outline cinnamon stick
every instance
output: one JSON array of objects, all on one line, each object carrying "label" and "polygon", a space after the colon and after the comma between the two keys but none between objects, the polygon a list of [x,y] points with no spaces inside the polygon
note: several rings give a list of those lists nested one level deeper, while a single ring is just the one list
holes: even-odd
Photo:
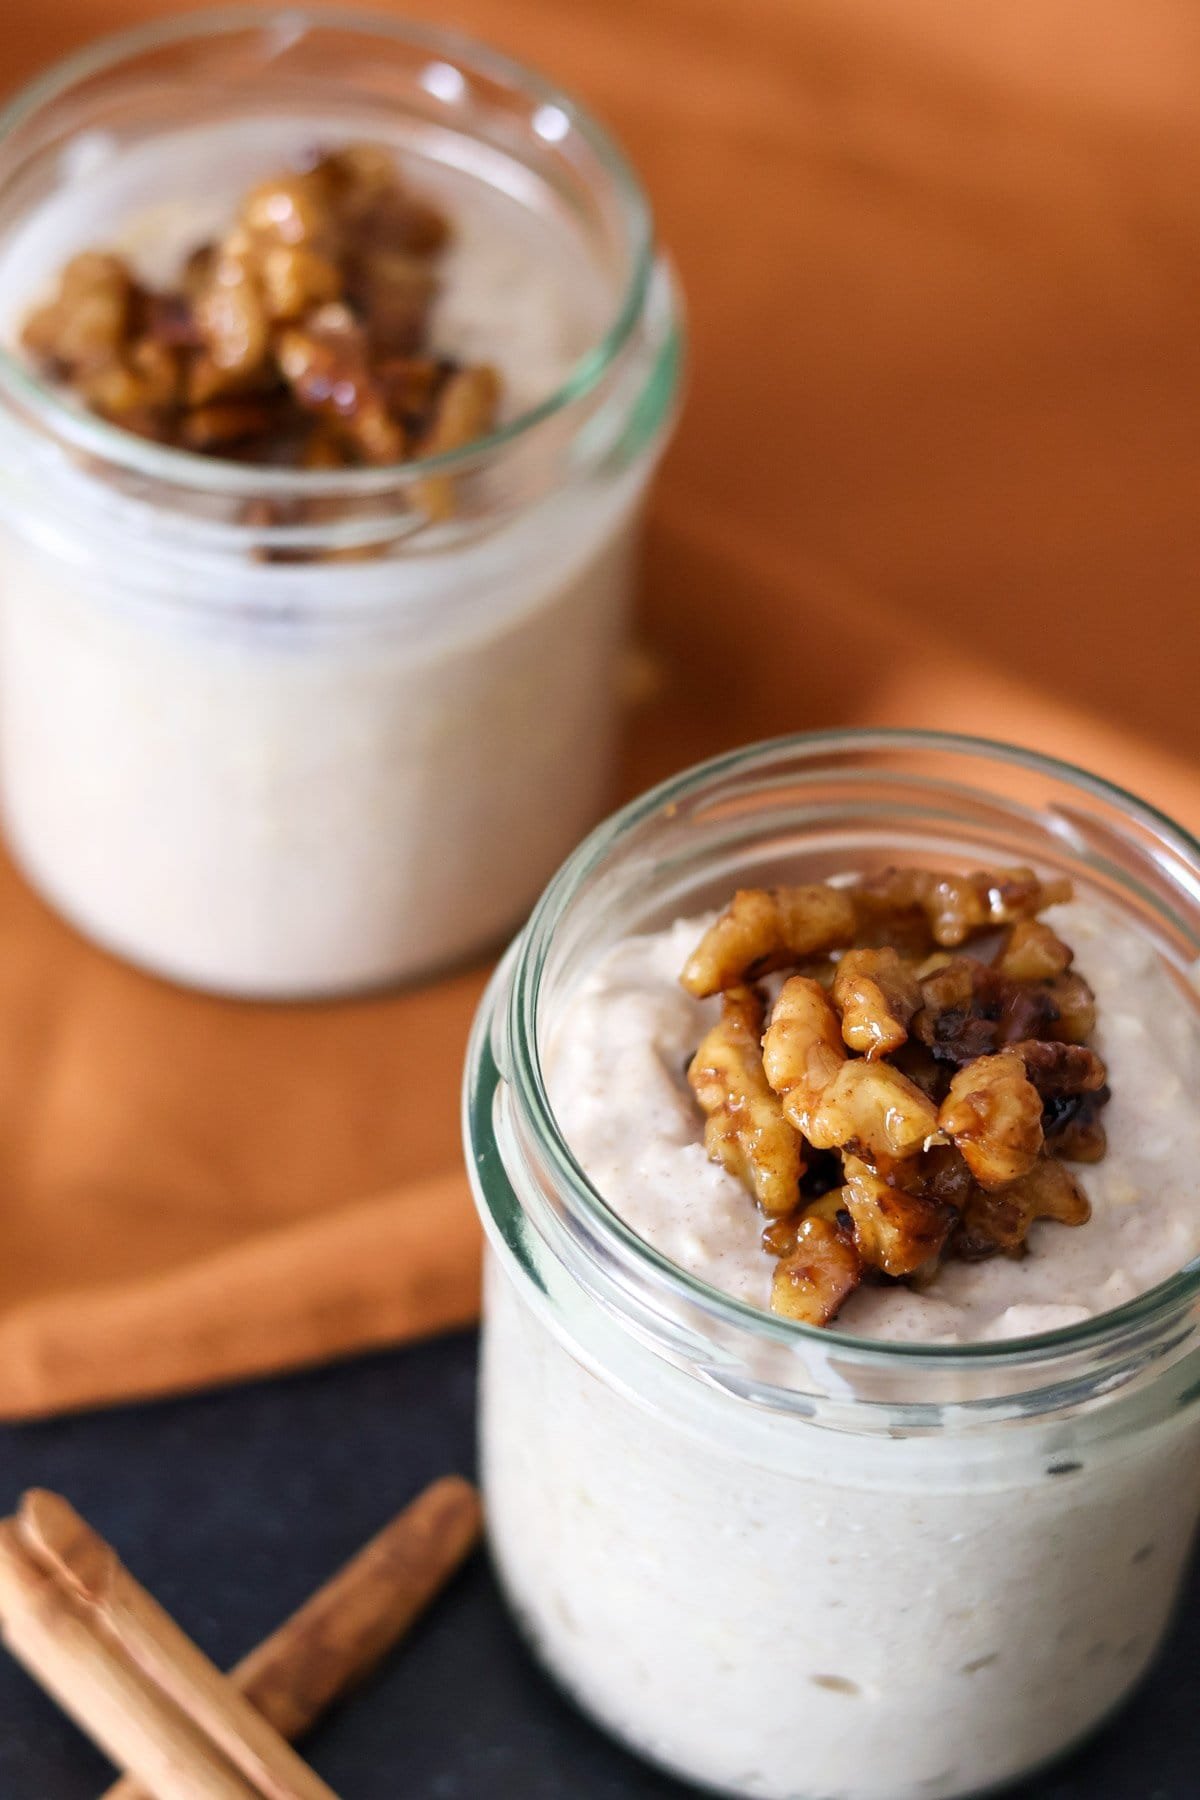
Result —
[{"label": "cinnamon stick", "polygon": [[[239,1663],[228,1678],[283,1736],[294,1740],[309,1730],[332,1702],[369,1674],[452,1576],[479,1540],[483,1520],[479,1498],[472,1485],[453,1475],[434,1482],[311,1597],[279,1629]],[[153,1790],[129,1776],[111,1786],[103,1800],[153,1800]]]},{"label": "cinnamon stick", "polygon": [[138,1670],[223,1753],[263,1800],[337,1800],[332,1791],[263,1717],[216,1668],[167,1613],[130,1575],[109,1545],[58,1495],[35,1489],[24,1496],[17,1516],[17,1535],[25,1552],[94,1620],[97,1630],[110,1636]]},{"label": "cinnamon stick", "polygon": [[11,1652],[113,1761],[135,1775],[143,1790],[159,1800],[261,1800],[261,1792],[250,1785],[200,1731],[97,1628],[85,1607],[31,1560],[14,1521],[0,1522],[0,1631]]}]

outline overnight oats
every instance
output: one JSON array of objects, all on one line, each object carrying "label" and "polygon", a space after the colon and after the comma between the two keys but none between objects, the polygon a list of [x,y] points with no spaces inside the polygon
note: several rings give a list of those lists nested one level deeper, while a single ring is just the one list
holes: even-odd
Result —
[{"label": "overnight oats", "polygon": [[951,1800],[1015,1781],[1092,1730],[1135,1685],[1163,1639],[1200,1508],[1200,1015],[1192,981],[1200,940],[1200,846],[1145,806],[1090,777],[1017,750],[930,734],[849,733],[781,741],[704,766],[637,802],[586,842],[549,887],[482,1007],[468,1070],[467,1142],[489,1243],[482,1431],[492,1545],[506,1592],[542,1659],[584,1707],[640,1753],[716,1792],[775,1800]]},{"label": "overnight oats", "polygon": [[247,13],[168,21],[81,54],[26,91],[0,120],[0,776],[8,841],[36,886],[100,942],[169,977],[224,992],[280,998],[341,992],[421,974],[481,948],[510,928],[604,803],[618,721],[620,668],[641,504],[672,417],[679,356],[677,309],[639,186],[617,149],[577,106],[525,70],[450,34],[342,13]]}]

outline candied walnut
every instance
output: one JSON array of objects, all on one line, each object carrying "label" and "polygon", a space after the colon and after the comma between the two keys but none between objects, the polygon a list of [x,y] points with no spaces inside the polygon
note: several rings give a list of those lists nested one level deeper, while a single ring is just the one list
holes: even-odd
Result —
[{"label": "candied walnut", "polygon": [[1043,883],[1029,867],[1021,867],[993,872],[978,871],[966,877],[942,876],[935,879],[924,904],[936,942],[953,948],[978,932],[1033,917],[1049,906],[1072,898],[1072,883],[1062,878]]},{"label": "candied walnut", "polygon": [[319,169],[280,172],[254,185],[243,197],[239,211],[239,223],[249,235],[263,243],[317,248],[323,251],[332,250],[336,242],[336,224],[330,188]]},{"label": "candied walnut", "polygon": [[373,353],[379,357],[410,356],[418,353],[424,334],[429,308],[436,294],[436,279],[427,260],[399,251],[375,248],[360,254],[347,281],[346,292],[367,323]]},{"label": "candied walnut", "polygon": [[912,1032],[938,1059],[960,1065],[1002,1048],[1012,1041],[1050,1033],[1057,1027],[1058,1011],[1048,986],[1023,984],[1010,979],[994,967],[966,956],[949,959],[921,980],[921,1006],[911,1023]]},{"label": "candied walnut", "polygon": [[335,207],[344,233],[374,246],[427,257],[443,249],[451,237],[449,221],[440,210],[412,193],[401,180],[392,153],[382,145],[358,142],[322,155],[312,172],[323,181]]},{"label": "candied walnut", "polygon": [[734,987],[723,996],[720,1021],[704,1036],[688,1069],[688,1081],[707,1120],[704,1137],[707,1154],[740,1179],[766,1213],[789,1214],[797,1204],[803,1161],[801,1140],[788,1121],[764,1071],[761,1043],[765,1004],[755,989]]},{"label": "candied walnut", "polygon": [[890,1064],[857,1059],[843,1063],[822,1093],[815,1109],[810,1113],[805,1135],[816,1149],[840,1148],[877,1166],[893,1164],[917,1153],[939,1130],[937,1109],[927,1094]]},{"label": "candied walnut", "polygon": [[207,285],[211,278],[219,247],[215,241],[204,241],[194,246],[185,258],[180,275],[181,296],[163,296],[167,299],[195,300]]},{"label": "candied walnut", "polygon": [[[420,446],[422,456],[435,456],[466,446],[487,433],[494,423],[499,395],[499,382],[494,370],[482,365],[454,371],[442,388],[432,423]],[[413,489],[416,502],[432,521],[443,521],[451,517],[456,509],[454,478],[442,475],[423,478]]]},{"label": "candied walnut", "polygon": [[426,431],[437,395],[449,372],[446,365],[431,357],[390,355],[376,364],[375,373],[390,410],[414,437],[420,437]]},{"label": "candied walnut", "polygon": [[848,949],[836,967],[832,988],[833,1001],[841,1015],[841,1028],[845,1042],[852,1049],[872,1058],[891,1054],[907,1040],[907,1028],[922,999],[921,990],[911,970],[892,947]]},{"label": "candied walnut", "polygon": [[1042,1097],[1078,1094],[1098,1090],[1106,1084],[1107,1072],[1102,1059],[1088,1047],[1059,1041],[1023,1040],[1011,1044],[1011,1051],[1021,1058],[1030,1080]]},{"label": "candied walnut", "polygon": [[342,277],[336,265],[316,251],[305,245],[278,244],[266,247],[259,256],[258,271],[262,303],[268,319],[274,323],[293,323],[311,309],[337,300],[342,293]]},{"label": "candied walnut", "polygon": [[270,323],[260,287],[254,244],[248,232],[241,228],[231,233],[216,255],[207,284],[195,301],[195,313],[212,369],[235,379],[258,371],[265,363],[270,345]]},{"label": "candied walnut", "polygon": [[[913,1274],[939,1255],[958,1214],[952,1206],[902,1185],[892,1185],[860,1158],[848,1154],[845,1159],[845,1181],[839,1201],[852,1218],[855,1243],[863,1263],[896,1278]],[[909,1181],[920,1181],[915,1169],[907,1172]]]},{"label": "candied walnut", "polygon": [[1072,898],[1071,884],[1061,879],[1043,883],[1030,868],[1020,867],[996,872],[979,871],[968,875],[946,874],[915,868],[892,868],[860,881],[854,889],[864,921],[877,925],[881,917],[923,914],[931,937],[940,946],[952,948],[998,926],[1034,916],[1048,906]]},{"label": "candied walnut", "polygon": [[348,461],[346,447],[330,429],[320,421],[316,421],[311,427],[301,452],[301,463],[304,468],[327,470],[345,467]]},{"label": "candied walnut", "polygon": [[934,1015],[968,1010],[975,1001],[978,976],[983,966],[970,957],[953,957],[943,953],[939,958],[929,959],[935,965],[920,975],[919,982],[922,998],[922,1010]]},{"label": "candied walnut", "polygon": [[56,296],[28,317],[20,334],[23,347],[43,365],[70,377],[118,358],[129,334],[139,290],[127,265],[118,255],[87,251],[72,258],[62,271]]},{"label": "candied walnut", "polygon": [[[1109,1097],[1104,1064],[1086,1042],[1096,1022],[1095,996],[1072,966],[1072,950],[1036,914],[1071,895],[1069,882],[1042,881],[1027,868],[959,876],[904,868],[886,872],[852,888],[742,890],[706,934],[684,970],[683,985],[698,998],[727,988],[736,996],[745,977],[788,970],[762,1041],[761,1075],[778,1099],[805,1162],[788,1204],[784,1191],[762,1235],[763,1247],[778,1259],[771,1304],[786,1316],[826,1325],[864,1277],[928,1285],[941,1258],[1023,1254],[1030,1226],[1040,1218],[1078,1226],[1089,1217],[1088,1201],[1062,1160],[1100,1160],[1106,1148],[1101,1112]],[[953,952],[957,944],[1008,927],[991,960]],[[711,1153],[735,1167],[726,1132]],[[751,1037],[762,1026],[761,1000],[747,1024]]]},{"label": "candied walnut", "polygon": [[977,1191],[967,1203],[954,1242],[954,1253],[965,1260],[976,1260],[1000,1252],[1010,1255],[1023,1254],[1029,1230],[1035,1221],[1046,1218],[1071,1227],[1086,1224],[1092,1209],[1079,1184],[1062,1163],[1052,1158],[1040,1158],[1027,1173],[998,1192]]},{"label": "candied walnut", "polygon": [[950,1207],[960,1213],[977,1189],[977,1184],[960,1150],[952,1143],[933,1145],[920,1160],[918,1175],[919,1190],[926,1198]]},{"label": "candied walnut", "polygon": [[881,928],[891,930],[917,924],[922,939],[928,945],[930,934],[923,904],[932,878],[928,871],[905,867],[889,867],[857,880],[850,889],[858,917],[858,934],[863,937]]},{"label": "candied walnut", "polygon": [[[790,1255],[795,1250],[800,1226],[805,1218],[816,1218],[839,1224],[844,1231],[852,1233],[853,1223],[850,1213],[846,1210],[839,1180],[839,1184],[817,1198],[804,1200],[793,1213],[772,1218],[763,1228],[761,1238],[763,1248],[770,1254],[780,1258]],[[804,1182],[802,1178],[801,1187],[803,1192]],[[839,1159],[839,1179],[841,1170]]]},{"label": "candied walnut", "polygon": [[273,422],[272,409],[261,401],[249,398],[217,401],[191,409],[182,423],[181,438],[186,447],[203,452],[209,452],[264,435],[270,430]]},{"label": "candied walnut", "polygon": [[1068,1161],[1096,1163],[1102,1160],[1107,1151],[1107,1135],[1099,1114],[1112,1095],[1106,1083],[1098,1089],[1071,1095],[1059,1095],[1046,1098],[1043,1110],[1043,1127],[1047,1152]]},{"label": "candied walnut", "polygon": [[255,366],[238,372],[219,367],[205,348],[187,356],[183,381],[183,400],[186,407],[203,406],[215,400],[251,398],[278,398],[284,391],[277,370],[272,363]]},{"label": "candied walnut", "polygon": [[[1096,1025],[1096,1002],[1094,993],[1085,979],[1073,970],[1061,975],[1047,984],[1046,991],[1057,1015],[1052,1029],[1046,1031],[1043,1035],[1052,1036],[1070,1044],[1084,1044],[1091,1035]],[[1039,1035],[1033,1032],[1024,1035]]]},{"label": "candied walnut", "polygon": [[141,305],[140,329],[143,339],[174,352],[199,353],[203,347],[203,339],[190,301],[182,294],[147,293]]},{"label": "candied walnut", "polygon": [[821,884],[739,890],[721,916],[708,928],[680,977],[684,988],[697,997],[708,997],[724,988],[853,943],[856,923],[855,904],[846,891]]},{"label": "candied walnut", "polygon": [[891,1057],[894,1065],[939,1105],[948,1088],[951,1071],[947,1064],[937,1059],[925,1044],[911,1037]]},{"label": "candied walnut", "polygon": [[180,389],[181,369],[178,355],[165,345],[147,339],[135,342],[120,359],[104,364],[81,380],[81,392],[91,407],[114,422],[125,423],[133,416],[166,412],[174,406]]},{"label": "candied walnut", "polygon": [[1015,1051],[1010,1050],[978,1058],[955,1073],[938,1115],[939,1125],[961,1152],[975,1180],[986,1189],[1000,1188],[1026,1174],[1041,1151],[1043,1140],[1041,1097],[1026,1073],[1024,1061]]},{"label": "candied walnut", "polygon": [[761,1235],[762,1248],[769,1254],[778,1258],[790,1254],[795,1247],[799,1216],[791,1214],[771,1218],[763,1228]]},{"label": "candied walnut", "polygon": [[772,1310],[791,1319],[814,1325],[830,1324],[849,1295],[861,1284],[862,1262],[849,1232],[835,1221],[812,1215],[805,1217],[797,1228],[794,1249],[775,1267],[771,1295]]},{"label": "candied walnut", "polygon": [[1039,919],[1022,919],[1012,926],[995,959],[995,965],[1003,975],[1020,982],[1051,981],[1069,968],[1073,960],[1073,953],[1049,926]]},{"label": "candied walnut", "polygon": [[838,1017],[821,984],[808,976],[793,976],[785,982],[774,1005],[763,1041],[763,1062],[767,1080],[782,1102],[786,1116],[797,1130],[808,1135],[812,1118],[824,1094],[847,1058]]},{"label": "candied walnut", "polygon": [[383,465],[401,460],[406,449],[403,428],[391,417],[370,367],[363,331],[344,308],[330,305],[315,312],[303,327],[289,328],[280,335],[277,351],[279,368],[299,406],[317,414],[368,463]]}]

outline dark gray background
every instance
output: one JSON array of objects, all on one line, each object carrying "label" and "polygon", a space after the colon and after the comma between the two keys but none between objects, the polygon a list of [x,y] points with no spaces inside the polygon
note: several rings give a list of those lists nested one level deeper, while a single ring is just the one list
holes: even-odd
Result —
[{"label": "dark gray background", "polygon": [[[0,1432],[0,1507],[8,1509],[22,1488],[36,1483],[64,1491],[123,1554],[132,1568],[222,1666],[234,1663],[425,1483],[444,1472],[473,1470],[474,1339],[465,1335],[356,1364],[205,1397]],[[310,1759],[344,1800],[680,1800],[692,1791],[636,1764],[575,1713],[532,1664],[507,1620],[482,1557],[459,1580],[374,1681],[337,1711],[308,1742]],[[1198,1800],[1200,1785],[1200,1575],[1197,1571],[1167,1654],[1148,1683],[1101,1737],[1054,1772],[1013,1791],[1024,1800]],[[0,1800],[94,1800],[106,1782],[107,1767],[7,1658],[0,1656]]]}]

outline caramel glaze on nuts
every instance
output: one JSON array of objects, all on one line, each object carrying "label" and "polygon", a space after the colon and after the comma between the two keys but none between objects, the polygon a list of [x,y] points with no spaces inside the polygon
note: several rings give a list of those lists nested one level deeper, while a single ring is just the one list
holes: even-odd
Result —
[{"label": "caramel glaze on nuts", "polygon": [[[432,306],[438,291],[437,261],[452,236],[448,219],[406,187],[388,150],[362,143],[315,156],[309,167],[282,172],[248,191],[225,238],[197,246],[186,259],[173,289],[153,291],[119,255],[87,250],[65,265],[53,298],[27,316],[21,345],[45,377],[74,391],[89,408],[115,425],[156,442],[223,459],[280,468],[329,469],[381,466],[461,447],[490,432],[498,415],[499,383],[494,370],[439,357],[430,341]],[[456,509],[453,483],[444,477],[416,482],[412,499],[430,518],[445,519]],[[320,501],[287,509],[253,502],[248,522],[303,524],[325,517]]]},{"label": "caramel glaze on nuts", "polygon": [[[1043,882],[1028,868],[958,875],[903,867],[839,888],[824,884],[739,891],[702,938],[681,974],[684,987],[697,998],[721,994],[723,1011],[689,1064],[688,1079],[704,1116],[707,1152],[739,1178],[767,1217],[763,1246],[778,1259],[770,1300],[774,1311],[810,1324],[827,1325],[862,1281],[930,1280],[943,1259],[1025,1255],[1029,1230],[1040,1219],[1077,1227],[1089,1219],[1089,1202],[1064,1161],[1098,1162],[1106,1150],[1101,1112],[1109,1097],[1105,1066],[1086,1041],[1095,1027],[1095,996],[1072,966],[1073,952],[1038,914],[1072,895],[1069,882]],[[769,974],[784,975],[772,1006],[757,983]],[[961,947],[974,941],[988,955],[969,955]]]}]

